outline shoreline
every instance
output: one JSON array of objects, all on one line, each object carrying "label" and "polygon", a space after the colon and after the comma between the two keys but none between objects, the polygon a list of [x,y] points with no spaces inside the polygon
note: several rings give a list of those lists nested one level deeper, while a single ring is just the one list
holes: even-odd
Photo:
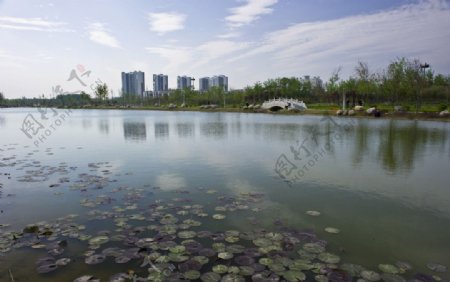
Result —
[{"label": "shoreline", "polygon": [[[439,116],[439,113],[421,112],[418,113],[410,112],[395,113],[391,112],[382,112],[381,117],[375,117],[366,113],[365,111],[357,112],[353,115],[337,115],[335,109],[330,110],[308,109],[304,111],[288,111],[284,110],[276,111],[271,111],[259,109],[227,108],[212,108],[206,109],[198,107],[171,108],[163,107],[129,107],[107,106],[89,107],[63,107],[58,109],[97,110],[128,110],[151,111],[187,112],[203,112],[208,113],[223,112],[238,113],[261,114],[284,115],[294,116],[298,115],[325,116],[329,116],[329,115],[341,118],[356,118],[379,119],[411,120],[450,122],[450,115],[444,116]],[[2,107],[0,109],[15,108],[17,107]],[[25,108],[37,108],[35,107],[22,107]]]}]

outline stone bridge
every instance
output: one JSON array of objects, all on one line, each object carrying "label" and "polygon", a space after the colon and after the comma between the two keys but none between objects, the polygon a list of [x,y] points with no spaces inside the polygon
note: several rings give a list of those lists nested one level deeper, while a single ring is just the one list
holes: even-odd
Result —
[{"label": "stone bridge", "polygon": [[264,102],[261,107],[264,109],[270,110],[274,111],[282,109],[288,109],[306,110],[307,108],[306,104],[302,101],[296,100],[298,99],[294,99],[278,98],[280,99],[275,99],[269,100]]}]

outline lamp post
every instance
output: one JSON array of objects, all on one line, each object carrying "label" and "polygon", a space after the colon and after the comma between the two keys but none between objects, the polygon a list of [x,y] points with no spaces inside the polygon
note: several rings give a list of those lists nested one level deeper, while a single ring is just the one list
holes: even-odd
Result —
[{"label": "lamp post", "polygon": [[419,105],[419,101],[421,94],[423,85],[425,81],[425,73],[426,69],[430,67],[430,65],[429,64],[425,62],[424,64],[420,64],[421,76],[422,74],[421,82],[419,86],[419,94],[416,100],[416,114],[418,111]]}]

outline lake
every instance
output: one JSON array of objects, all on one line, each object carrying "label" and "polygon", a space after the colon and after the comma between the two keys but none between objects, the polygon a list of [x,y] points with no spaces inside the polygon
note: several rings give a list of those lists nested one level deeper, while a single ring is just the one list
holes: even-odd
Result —
[{"label": "lake", "polygon": [[105,281],[133,281],[122,277],[148,277],[154,281],[179,281],[183,279],[210,281],[276,281],[284,279],[290,281],[346,281],[360,277],[398,281],[415,278],[419,281],[435,278],[450,279],[446,266],[450,266],[450,124],[445,122],[294,115],[116,110],[80,110],[20,108],[0,110],[0,281],[11,281],[11,274],[16,281],[71,281],[84,275],[91,275]]}]

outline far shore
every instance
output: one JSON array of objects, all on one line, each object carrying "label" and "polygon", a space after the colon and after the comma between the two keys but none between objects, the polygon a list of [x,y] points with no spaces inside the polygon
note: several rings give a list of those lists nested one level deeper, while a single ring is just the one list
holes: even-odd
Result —
[{"label": "far shore", "polygon": [[344,115],[338,116],[336,113],[338,109],[308,109],[303,111],[293,110],[286,110],[272,111],[260,109],[248,109],[232,107],[220,108],[219,107],[215,108],[187,107],[178,107],[172,108],[161,106],[162,107],[148,106],[105,106],[71,107],[67,109],[108,110],[136,110],[159,111],[177,111],[182,112],[186,111],[193,112],[207,112],[211,113],[216,112],[247,113],[254,113],[278,115],[320,115],[324,116],[329,115],[335,116],[339,118],[354,117],[358,118],[381,119],[419,120],[436,121],[450,122],[450,115],[440,116],[438,112],[397,112],[381,111],[381,117],[376,117],[368,114],[364,111],[356,111],[354,115]]}]

